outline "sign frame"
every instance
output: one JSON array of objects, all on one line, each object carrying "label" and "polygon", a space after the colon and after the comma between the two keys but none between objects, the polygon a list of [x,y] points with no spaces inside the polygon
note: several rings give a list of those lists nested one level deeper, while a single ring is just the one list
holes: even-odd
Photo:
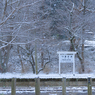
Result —
[{"label": "sign frame", "polygon": [[[73,75],[75,75],[75,54],[77,53],[75,51],[58,51],[57,54],[59,54],[59,75],[61,70],[60,70],[61,66],[60,67],[61,63],[73,63]],[[69,56],[72,56],[72,59],[71,58],[69,58]],[[68,56],[68,59],[67,56]],[[60,57],[61,56],[61,57]],[[63,56],[63,57],[62,56]],[[64,57],[65,56],[65,57]],[[63,58],[63,59],[62,59]]]}]

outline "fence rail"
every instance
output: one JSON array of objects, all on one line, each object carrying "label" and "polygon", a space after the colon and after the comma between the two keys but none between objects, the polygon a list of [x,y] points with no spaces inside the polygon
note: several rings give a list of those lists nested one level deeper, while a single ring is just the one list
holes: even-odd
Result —
[{"label": "fence rail", "polygon": [[[92,86],[95,86],[95,79],[90,77],[82,79],[83,78],[69,78],[69,79],[65,77],[61,78],[54,78],[42,79],[38,77],[34,78],[36,79],[24,79],[26,78],[22,79],[17,78],[3,79],[4,78],[0,79],[0,86],[4,85],[9,86],[11,86],[11,95],[16,95],[16,86],[30,86],[30,85],[34,87],[35,87],[35,95],[40,95],[40,86],[44,85],[45,86],[53,84],[51,85],[53,86],[62,86],[62,95],[66,95],[66,87],[71,86],[87,86],[88,90],[87,88],[88,92],[88,95],[92,95]],[[11,81],[11,85],[10,83]]]}]

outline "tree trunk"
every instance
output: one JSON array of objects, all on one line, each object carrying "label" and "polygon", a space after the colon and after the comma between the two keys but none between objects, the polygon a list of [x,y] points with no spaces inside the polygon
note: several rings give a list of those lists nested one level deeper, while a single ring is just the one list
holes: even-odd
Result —
[{"label": "tree trunk", "polygon": [[41,52],[41,67],[43,68],[44,63],[43,52]]},{"label": "tree trunk", "polygon": [[[0,67],[1,69],[0,69],[2,73],[2,52],[1,53],[2,49],[0,49]],[[1,47],[1,43],[0,41],[0,45]]]},{"label": "tree trunk", "polygon": [[85,14],[86,4],[86,0],[84,0],[83,5],[84,9],[83,10],[84,22],[84,24],[82,30],[82,57],[81,64],[82,72],[86,71],[84,69],[84,34],[85,28],[84,30],[85,22]]},{"label": "tree trunk", "polygon": [[17,46],[17,51],[19,55],[20,60],[22,69],[22,73],[24,73],[24,68],[23,64],[20,53],[19,52],[19,46]]},{"label": "tree trunk", "polygon": [[35,44],[35,68],[36,74],[38,74],[38,70],[37,61],[37,51],[36,42]]}]

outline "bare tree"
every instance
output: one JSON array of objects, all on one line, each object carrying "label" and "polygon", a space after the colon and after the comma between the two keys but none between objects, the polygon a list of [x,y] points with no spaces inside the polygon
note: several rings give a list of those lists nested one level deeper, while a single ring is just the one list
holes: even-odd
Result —
[{"label": "bare tree", "polygon": [[[26,61],[26,62],[29,62],[31,64],[32,70],[35,75],[35,73],[38,74],[40,71],[44,70],[45,66],[53,60],[50,58],[50,54],[49,52],[48,49],[45,52],[42,51],[42,52],[37,52],[37,49],[35,50],[35,48],[32,48],[31,44],[27,44],[24,49],[22,46],[19,46],[19,51],[21,52],[19,54],[20,55],[20,60],[23,60],[21,61],[22,64],[22,61]],[[39,57],[41,61],[39,62],[37,60],[39,59],[37,59],[37,55],[40,54],[40,56]],[[42,54],[44,54],[45,53],[45,55],[43,57]],[[22,69],[23,69],[23,65],[22,65]],[[37,65],[37,68],[36,68]],[[23,56],[21,57],[21,56]],[[42,64],[44,64],[42,65]],[[35,53],[34,53],[35,52]],[[47,55],[47,56],[46,55]],[[46,56],[46,57],[45,57]],[[25,63],[25,62],[24,62]],[[37,63],[36,62],[37,62]]]},{"label": "bare tree", "polygon": [[[85,49],[84,45],[85,39],[87,39],[85,36],[85,34],[86,30],[90,31],[91,29],[92,28],[88,27],[89,24],[87,23],[91,21],[90,20],[86,14],[88,14],[88,12],[91,12],[92,14],[91,9],[90,11],[87,7],[88,4],[89,6],[89,0],[81,0],[75,1],[77,0],[71,0],[72,2],[72,8],[73,9],[69,10],[70,16],[70,21],[69,28],[65,27],[65,29],[69,32],[69,36],[67,35],[69,37],[71,45],[70,48],[70,50],[77,51],[77,55],[79,59],[81,64],[82,72],[86,71],[85,70],[84,61],[84,47]],[[76,23],[75,19],[79,21],[76,25],[73,24],[75,20],[75,24]],[[78,13],[80,14],[75,14]],[[77,19],[75,18],[78,17]],[[82,32],[79,32],[80,31]]]},{"label": "bare tree", "polygon": [[[84,51],[85,53],[84,48],[85,48],[84,45],[85,39],[88,39],[85,37],[85,33],[87,29],[89,31],[91,30],[91,26],[87,26],[89,25],[90,22],[91,24],[91,19],[88,19],[92,17],[93,19],[92,14],[89,18],[88,13],[94,13],[94,10],[90,8],[90,3],[94,1],[84,0],[67,0],[53,1],[45,0],[44,2],[49,6],[50,6],[49,10],[50,14],[48,14],[48,17],[52,18],[50,26],[51,34],[56,37],[56,35],[61,35],[59,34],[63,35],[67,35],[66,36],[70,41],[70,51],[77,51],[77,56],[79,60],[81,65],[82,71],[83,72],[85,71],[84,62]],[[61,16],[63,17],[65,18],[61,18]],[[44,9],[45,11],[45,6]],[[93,29],[92,31],[94,31]],[[65,36],[61,36],[63,37]]]},{"label": "bare tree", "polygon": [[[27,20],[29,21],[25,21],[26,18],[29,18],[30,14],[28,17],[27,15],[26,11],[27,12],[26,10],[25,13],[23,9],[29,9],[29,7],[33,8],[30,6],[34,5],[34,6],[42,0],[32,1],[28,0],[28,4],[26,1],[18,0],[4,0],[0,2],[1,7],[0,11],[1,9],[1,12],[0,17],[1,15],[0,22],[0,67],[3,73],[4,72],[8,71],[8,62],[10,54],[11,44],[17,44],[17,41],[18,43],[19,44],[20,44],[25,41],[26,41],[27,42],[23,43],[25,44],[30,42],[25,40],[27,40],[28,38],[28,36],[26,36],[26,38],[23,36],[25,33],[19,31],[23,31],[23,28],[24,24],[31,24],[33,19],[31,21]],[[32,23],[34,23],[33,26],[33,31],[34,29],[34,24],[38,22],[38,20],[35,20],[37,21]],[[21,16],[20,12],[23,13],[24,13],[24,17],[23,14]],[[25,39],[21,40],[20,39],[24,38],[26,39],[24,40]],[[27,32],[29,29],[26,30],[26,31]],[[17,40],[18,40],[20,41],[18,42]],[[32,30],[31,28],[30,31]],[[20,55],[19,56],[20,58]]]}]

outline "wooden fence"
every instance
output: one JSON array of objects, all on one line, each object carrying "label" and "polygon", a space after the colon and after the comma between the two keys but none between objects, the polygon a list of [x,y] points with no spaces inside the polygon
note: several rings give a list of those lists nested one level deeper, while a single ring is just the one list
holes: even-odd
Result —
[{"label": "wooden fence", "polygon": [[[40,95],[40,86],[43,85],[39,82],[41,82],[45,81],[49,83],[50,82],[52,82],[53,85],[55,86],[55,84],[57,86],[61,85],[62,87],[62,95],[66,95],[66,87],[69,86],[87,86],[88,90],[87,88],[88,92],[88,95],[92,95],[92,86],[94,85],[95,87],[95,79],[93,79],[90,77],[89,76],[86,80],[86,77],[85,79],[77,78],[79,79],[75,78],[73,78],[69,79],[71,78],[67,79],[66,77],[60,78],[54,78],[56,79],[50,78],[42,79],[38,77],[34,78],[36,79],[25,79],[24,77],[25,83],[26,81],[29,85],[30,82],[32,82],[32,86],[35,86],[35,95]],[[19,82],[19,83],[23,81],[23,79],[12,78],[12,79],[0,79],[1,80],[0,83],[0,87],[2,85],[2,81],[4,84],[5,80],[7,81],[5,82],[9,82],[10,80],[11,84],[11,95],[16,95],[16,86],[18,85],[17,82]],[[43,84],[45,85],[46,85],[48,84]],[[92,83],[93,81],[93,85]],[[20,83],[19,85],[21,85]],[[54,84],[53,83],[54,81]],[[56,81],[56,84],[55,83]]]}]

